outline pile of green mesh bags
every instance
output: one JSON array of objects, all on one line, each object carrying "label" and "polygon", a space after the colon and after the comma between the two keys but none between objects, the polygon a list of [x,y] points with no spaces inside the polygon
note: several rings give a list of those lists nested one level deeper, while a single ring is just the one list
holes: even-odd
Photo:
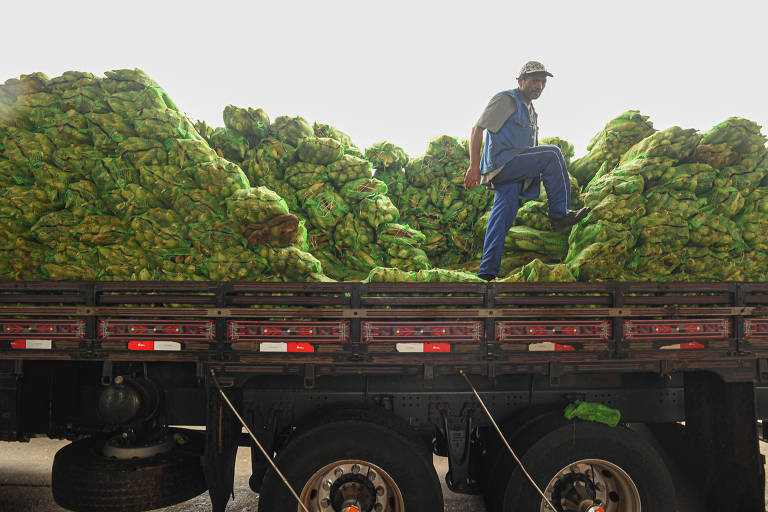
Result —
[{"label": "pile of green mesh bags", "polygon": [[574,276],[580,280],[681,281],[724,280],[765,280],[768,276],[768,224],[766,220],[768,160],[764,137],[755,123],[740,118],[730,118],[703,134],[674,127],[650,135],[625,152],[615,168],[602,167],[587,186],[583,197],[586,205],[593,207],[590,215],[571,231],[566,262]]},{"label": "pile of green mesh bags", "polygon": [[384,181],[394,192],[391,196],[401,212],[401,219],[405,223],[420,230],[426,237],[424,249],[434,265],[442,267],[456,267],[476,257],[483,245],[477,246],[473,230],[474,223],[490,206],[492,195],[483,187],[477,187],[469,192],[463,186],[464,174],[469,164],[468,142],[444,135],[429,142],[425,155],[408,160],[403,173],[387,168],[376,167],[376,177]]},{"label": "pile of green mesh bags", "polygon": [[603,167],[608,170],[613,169],[625,152],[638,142],[651,134],[655,131],[647,116],[641,115],[637,110],[630,110],[620,115],[606,124],[604,128],[591,139],[587,147],[588,153],[584,156],[574,161],[569,167],[569,172],[576,177],[580,186],[586,186],[598,171]]},{"label": "pile of green mesh bags", "polygon": [[[302,117],[280,116],[270,123],[264,111],[227,106],[224,113],[225,127],[212,130],[203,123],[197,123],[198,131],[208,137],[213,148],[227,159],[240,165],[251,181],[275,191],[285,200],[291,212],[299,216],[307,230],[306,248],[321,261],[326,275],[339,280],[364,279],[375,266],[396,267],[406,271],[429,269],[431,263],[422,248],[425,238],[422,233],[406,225],[399,224],[400,212],[390,199],[387,185],[372,176],[370,163],[346,134],[331,126],[317,123],[311,125]],[[395,166],[408,158],[402,153],[391,156],[381,151],[368,156]]]},{"label": "pile of green mesh bags", "polygon": [[252,187],[240,167],[216,155],[164,91],[141,70],[118,70],[100,78],[88,73],[68,72],[52,80],[39,73],[9,80],[0,87],[0,246],[0,279],[208,280],[281,279],[297,281],[325,279],[319,261],[298,247],[303,235],[297,218],[289,214],[287,203],[268,188]]}]

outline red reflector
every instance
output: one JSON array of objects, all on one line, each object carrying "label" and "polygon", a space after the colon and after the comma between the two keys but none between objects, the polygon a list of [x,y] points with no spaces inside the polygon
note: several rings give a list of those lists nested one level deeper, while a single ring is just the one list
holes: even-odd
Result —
[{"label": "red reflector", "polygon": [[165,341],[130,341],[128,344],[128,349],[135,351],[177,351],[181,350],[181,344],[177,342]]},{"label": "red reflector", "polygon": [[530,351],[570,351],[575,351],[575,349],[572,345],[568,345],[550,342],[542,342],[540,343],[533,343],[529,344],[528,349]]},{"label": "red reflector", "polygon": [[703,349],[707,347],[699,343],[695,342],[689,342],[687,343],[675,344],[671,345],[667,345],[659,347],[662,350],[668,350],[689,349]]},{"label": "red reflector", "polygon": [[434,353],[437,352],[451,352],[451,345],[447,343],[431,343],[429,344],[424,344],[424,352]]},{"label": "red reflector", "polygon": [[52,340],[30,339],[22,339],[18,340],[11,340],[11,348],[14,349],[43,350],[49,350],[53,348]]},{"label": "red reflector", "polygon": [[398,352],[405,353],[447,353],[451,352],[451,345],[448,343],[396,343],[395,347]]},{"label": "red reflector", "polygon": [[308,343],[287,343],[287,352],[314,352],[314,346]]}]

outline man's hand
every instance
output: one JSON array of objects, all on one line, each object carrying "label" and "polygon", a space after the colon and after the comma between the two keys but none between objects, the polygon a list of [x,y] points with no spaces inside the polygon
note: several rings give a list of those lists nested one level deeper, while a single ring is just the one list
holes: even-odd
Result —
[{"label": "man's hand", "polygon": [[480,171],[479,166],[471,166],[465,171],[464,184],[466,189],[471,190],[477,186],[480,182]]}]

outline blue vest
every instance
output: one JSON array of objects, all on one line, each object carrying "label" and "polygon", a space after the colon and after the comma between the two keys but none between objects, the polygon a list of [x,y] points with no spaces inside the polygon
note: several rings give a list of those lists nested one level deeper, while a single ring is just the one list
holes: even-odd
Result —
[{"label": "blue vest", "polygon": [[517,107],[515,113],[510,116],[498,132],[493,133],[488,129],[481,164],[481,174],[486,174],[505,165],[522,151],[537,145],[536,136],[537,128],[535,119],[531,120],[528,109],[520,96],[519,88],[501,92],[513,98]]}]

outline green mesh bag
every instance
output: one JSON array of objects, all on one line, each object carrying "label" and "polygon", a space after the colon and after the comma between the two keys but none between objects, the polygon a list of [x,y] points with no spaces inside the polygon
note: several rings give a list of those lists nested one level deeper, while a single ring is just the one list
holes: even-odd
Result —
[{"label": "green mesh bag", "polygon": [[715,179],[718,174],[716,170],[707,164],[701,163],[689,163],[667,168],[660,178],[660,185],[668,189],[690,191],[698,196],[707,192],[712,189]]},{"label": "green mesh bag", "polygon": [[661,213],[685,219],[690,218],[698,213],[707,205],[707,201],[703,198],[699,199],[694,193],[688,191],[674,190],[667,190],[659,188],[653,188],[647,191],[647,200],[645,206],[647,212],[652,213]]},{"label": "green mesh bag", "polygon": [[331,138],[307,137],[299,140],[296,155],[301,161],[313,164],[326,165],[330,164],[338,160],[342,157],[344,151],[341,143]]},{"label": "green mesh bag", "polygon": [[239,163],[244,160],[249,147],[245,137],[237,135],[225,128],[215,128],[215,130],[210,138],[210,146],[218,155],[227,159],[233,162]]},{"label": "green mesh bag", "polygon": [[709,215],[705,212],[701,212],[689,219],[690,237],[690,243],[698,246],[710,248],[719,251],[742,250],[747,248],[741,236],[741,230],[737,224],[729,219],[716,215]]},{"label": "green mesh bag", "polygon": [[315,136],[320,137],[328,137],[340,142],[345,152],[343,153],[359,157],[363,157],[363,155],[359,148],[352,142],[351,137],[344,132],[330,125],[314,122],[313,129]]},{"label": "green mesh bag", "polygon": [[393,168],[399,170],[408,164],[408,156],[402,148],[386,141],[382,141],[373,145],[365,150],[365,159],[369,161],[376,170]]},{"label": "green mesh bag", "polygon": [[140,185],[131,183],[123,187],[111,190],[106,196],[103,201],[107,211],[121,218],[128,218],[145,213],[148,210],[152,208],[162,208],[167,206],[158,197],[154,195],[152,190],[145,188]]},{"label": "green mesh bag", "polygon": [[199,164],[210,163],[218,160],[218,156],[203,140],[193,139],[168,139],[164,145],[168,155],[168,164],[181,169],[192,167]]},{"label": "green mesh bag", "polygon": [[270,135],[270,120],[264,109],[242,108],[231,105],[227,105],[224,110],[223,114],[223,118],[226,128],[235,134],[247,138],[251,145],[256,145],[263,139]]},{"label": "green mesh bag", "polygon": [[223,200],[235,193],[241,190],[246,190],[251,187],[246,176],[238,166],[226,160],[220,158],[215,161],[197,164],[188,170],[189,174],[193,177],[195,183],[200,189],[205,191],[214,197]]},{"label": "green mesh bag", "polygon": [[347,249],[357,250],[376,243],[376,233],[367,223],[357,218],[351,213],[347,213],[341,221],[336,226],[333,236],[334,244],[339,253],[343,253]]},{"label": "green mesh bag", "polygon": [[439,178],[446,176],[441,165],[432,156],[423,156],[412,158],[405,167],[405,176],[408,183],[414,187],[425,188]]},{"label": "green mesh bag", "polygon": [[326,166],[302,162],[298,162],[293,164],[285,169],[285,180],[292,186],[297,189],[304,189],[314,184],[328,181],[328,170]]},{"label": "green mesh bag", "polygon": [[133,231],[136,240],[145,250],[173,250],[187,247],[191,244],[186,235],[189,227],[175,211],[164,209],[151,209],[143,215],[135,217],[130,221],[130,226]]},{"label": "green mesh bag", "polygon": [[506,235],[506,241],[505,248],[517,250],[538,252],[556,257],[565,257],[568,251],[568,234],[537,230],[527,226],[513,226]]},{"label": "green mesh bag", "polygon": [[282,116],[275,118],[271,126],[271,132],[276,138],[292,146],[296,147],[302,138],[314,136],[314,131],[305,119],[299,116],[297,117]]},{"label": "green mesh bag", "polygon": [[387,195],[388,191],[387,185],[383,182],[374,178],[362,178],[347,183],[342,186],[339,192],[350,204],[356,203],[366,198],[371,198],[380,195]]},{"label": "green mesh bag", "polygon": [[118,156],[123,159],[131,163],[134,167],[145,166],[159,166],[168,164],[168,153],[163,144],[157,141],[139,138],[140,137],[130,137],[118,144]]},{"label": "green mesh bag", "polygon": [[690,238],[690,232],[687,218],[671,216],[664,212],[652,212],[638,220],[636,230],[639,240],[649,241],[655,243],[660,243],[667,244],[668,248],[673,249],[680,248],[687,244]]},{"label": "green mesh bag", "polygon": [[622,156],[621,163],[630,161],[636,158],[641,158],[663,157],[671,159],[677,162],[683,161],[692,155],[702,137],[693,129],[682,129],[676,126],[674,126],[651,135],[640,141],[631,148]]},{"label": "green mesh bag", "polygon": [[360,218],[364,220],[375,229],[384,224],[393,223],[399,221],[399,211],[392,203],[388,196],[379,195],[361,200],[355,208],[354,213]]},{"label": "green mesh bag", "polygon": [[371,173],[370,162],[361,158],[352,155],[346,154],[338,160],[327,166],[328,175],[330,179],[338,188],[349,182],[364,178],[369,178],[373,175]]},{"label": "green mesh bag", "polygon": [[447,135],[441,135],[429,141],[425,155],[433,158],[436,160],[464,160],[469,158],[469,153],[468,142],[465,140],[461,141],[455,137]]},{"label": "green mesh bag", "polygon": [[566,264],[549,264],[537,259],[535,259],[530,262],[500,281],[503,282],[570,282],[577,281]]},{"label": "green mesh bag", "polygon": [[239,225],[256,224],[261,224],[277,216],[288,214],[289,210],[285,200],[275,192],[265,187],[250,187],[252,188],[237,191],[225,200],[226,210],[228,220]]},{"label": "green mesh bag", "polygon": [[327,190],[308,200],[304,204],[310,222],[313,227],[318,227],[326,231],[331,230],[342,220],[349,210],[348,206],[342,198],[337,193]]}]

